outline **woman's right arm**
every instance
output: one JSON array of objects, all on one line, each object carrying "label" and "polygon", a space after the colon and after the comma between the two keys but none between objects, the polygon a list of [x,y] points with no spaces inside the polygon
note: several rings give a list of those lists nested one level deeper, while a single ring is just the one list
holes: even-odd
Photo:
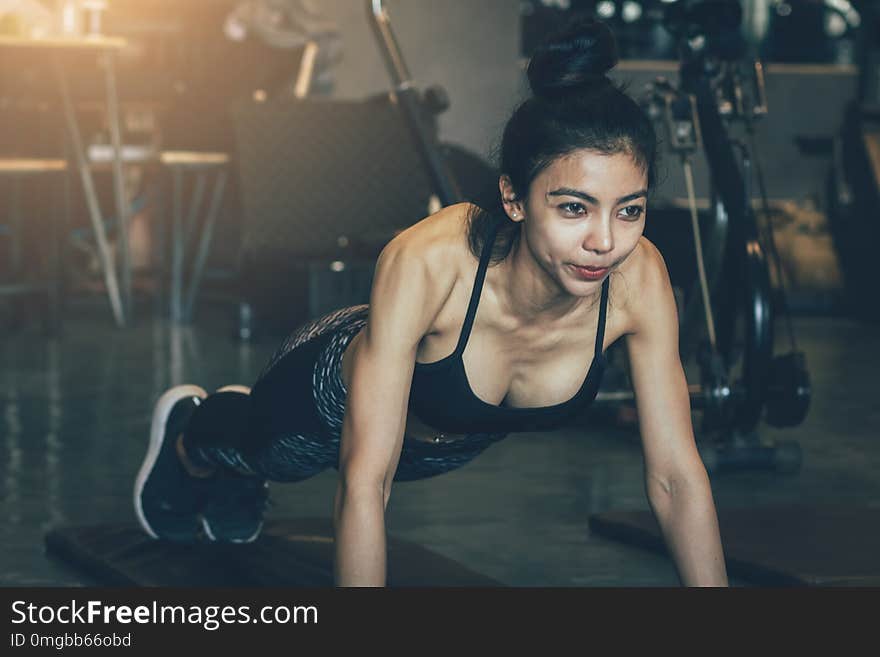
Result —
[{"label": "woman's right arm", "polygon": [[338,586],[384,586],[386,575],[386,544],[384,514],[403,441],[409,394],[417,348],[423,336],[428,332],[445,296],[440,288],[444,283],[431,275],[430,258],[409,235],[401,235],[386,246],[378,260],[371,293],[369,318],[352,362],[339,455],[339,478],[334,503],[335,555],[334,577]]}]

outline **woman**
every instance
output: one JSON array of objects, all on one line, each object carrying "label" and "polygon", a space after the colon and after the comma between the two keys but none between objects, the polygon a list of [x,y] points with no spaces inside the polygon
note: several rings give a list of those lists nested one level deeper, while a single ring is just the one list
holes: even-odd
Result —
[{"label": "woman", "polygon": [[606,26],[589,20],[574,25],[534,55],[527,72],[534,95],[519,106],[506,126],[502,143],[499,206],[491,212],[466,204],[449,207],[408,228],[387,245],[378,259],[369,306],[348,307],[311,323],[287,338],[252,389],[233,387],[208,395],[197,386],[179,386],[165,393],[156,405],[149,448],[135,486],[135,507],[142,526],[151,536],[181,541],[197,540],[201,530],[210,540],[248,542],[260,532],[267,480],[296,482],[332,466],[340,472],[333,510],[336,534],[335,578],[339,585],[384,585],[386,569],[384,513],[394,481],[431,477],[461,466],[512,431],[549,430],[564,423],[595,397],[604,368],[607,345],[626,336],[643,440],[648,496],[684,585],[726,585],[727,580],[710,483],[695,446],[686,383],[677,348],[677,316],[667,271],[658,250],[643,237],[647,197],[654,178],[656,140],[650,121],[635,103],[604,76],[618,61],[613,36]]}]

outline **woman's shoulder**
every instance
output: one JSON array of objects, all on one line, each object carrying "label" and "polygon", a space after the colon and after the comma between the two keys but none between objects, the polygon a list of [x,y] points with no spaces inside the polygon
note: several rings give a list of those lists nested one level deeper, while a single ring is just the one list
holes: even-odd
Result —
[{"label": "woman's shoulder", "polygon": [[440,305],[451,293],[456,283],[469,266],[468,259],[473,259],[468,248],[467,233],[469,212],[473,206],[465,202],[444,208],[401,231],[385,246],[379,257],[377,271],[381,271],[386,263],[394,262],[395,278],[400,281],[399,292],[406,292],[406,279],[423,281],[419,291],[422,303],[429,306]]},{"label": "woman's shoulder", "polygon": [[618,269],[619,275],[612,280],[611,299],[626,315],[628,325],[635,322],[642,313],[651,313],[656,303],[662,300],[667,293],[671,294],[671,286],[665,261],[659,249],[647,238],[642,236],[635,248]]},{"label": "woman's shoulder", "polygon": [[629,258],[623,264],[629,267],[639,283],[648,284],[655,284],[668,277],[665,261],[661,252],[648,238],[643,235]]},{"label": "woman's shoulder", "polygon": [[468,203],[460,203],[444,208],[412,225],[395,236],[385,248],[406,255],[428,267],[433,275],[443,279],[455,274],[470,254],[467,236],[470,212],[475,207]]}]

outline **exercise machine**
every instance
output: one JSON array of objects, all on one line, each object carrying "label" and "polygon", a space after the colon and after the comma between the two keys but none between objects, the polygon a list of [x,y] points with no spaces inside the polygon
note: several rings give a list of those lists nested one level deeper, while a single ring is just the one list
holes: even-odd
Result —
[{"label": "exercise machine", "polygon": [[[305,94],[243,99],[233,110],[244,215],[241,264],[244,301],[239,306],[239,336],[247,339],[256,334],[286,333],[292,326],[342,306],[367,303],[375,260],[382,247],[398,233],[440,207],[466,198],[479,203],[483,190],[497,186],[497,174],[477,156],[460,146],[442,143],[438,135],[438,116],[450,105],[445,91],[438,86],[421,89],[411,80],[381,3],[368,3],[368,16],[393,78],[391,89],[356,101]],[[345,181],[345,194],[339,194],[339,181]]]},{"label": "exercise machine", "polygon": [[[785,299],[784,278],[769,222],[769,205],[757,157],[755,125],[768,111],[761,61],[748,58],[738,33],[743,14],[736,0],[703,0],[671,4],[662,16],[663,24],[677,40],[680,56],[678,80],[658,78],[647,88],[643,105],[660,126],[669,149],[681,162],[687,190],[696,272],[695,280],[685,292],[680,307],[680,351],[683,361],[697,360],[701,383],[690,386],[691,406],[702,411],[702,431],[714,439],[698,443],[704,463],[710,472],[759,468],[795,473],[801,466],[801,452],[798,443],[789,440],[770,443],[761,439],[758,428],[762,420],[774,427],[795,427],[804,421],[812,392],[804,353],[799,350]],[[710,176],[710,208],[701,221],[697,209],[691,158],[700,151],[706,159]],[[775,354],[774,323],[780,314],[785,320],[789,350]],[[598,402],[632,401],[633,391],[600,391]],[[765,220],[760,221],[753,207],[752,181],[758,179]],[[737,123],[745,128],[746,139],[735,138],[731,129]],[[770,266],[775,267],[779,290],[771,287]]]}]

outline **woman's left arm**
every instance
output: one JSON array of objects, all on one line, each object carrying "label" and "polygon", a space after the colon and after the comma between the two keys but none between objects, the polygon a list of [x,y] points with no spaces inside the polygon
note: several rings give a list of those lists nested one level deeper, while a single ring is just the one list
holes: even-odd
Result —
[{"label": "woman's left arm", "polygon": [[692,424],[689,394],[678,348],[678,322],[675,302],[665,263],[657,248],[643,237],[639,246],[641,253],[630,280],[631,298],[626,305],[628,318],[627,347],[636,399],[645,463],[645,484],[648,499],[674,561],[682,584],[686,586],[727,586],[728,582],[716,513],[709,479],[696,447]]}]

